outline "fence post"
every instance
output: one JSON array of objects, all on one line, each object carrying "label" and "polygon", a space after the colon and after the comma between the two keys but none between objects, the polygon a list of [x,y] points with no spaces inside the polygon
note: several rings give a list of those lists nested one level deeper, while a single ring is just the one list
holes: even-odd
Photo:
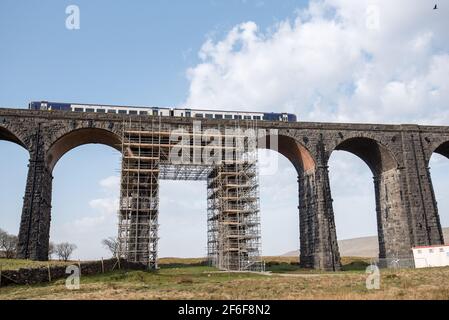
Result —
[{"label": "fence post", "polygon": [[102,256],[101,260],[102,268],[102,273],[104,273],[105,272],[104,267],[104,261]]},{"label": "fence post", "polygon": [[79,274],[81,277],[81,265],[80,260],[78,260]]},{"label": "fence post", "polygon": [[48,271],[48,277],[50,283],[51,281],[51,271],[50,264],[47,265]]},{"label": "fence post", "polygon": [[1,288],[1,284],[2,280],[1,282],[2,276],[2,266],[0,263],[0,286]]}]

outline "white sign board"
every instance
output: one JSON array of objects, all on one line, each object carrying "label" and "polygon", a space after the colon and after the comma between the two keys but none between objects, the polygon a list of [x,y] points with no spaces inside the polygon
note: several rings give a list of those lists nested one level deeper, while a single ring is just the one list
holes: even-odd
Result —
[{"label": "white sign board", "polygon": [[434,246],[420,247],[412,248],[414,259],[416,269],[417,268],[438,267],[449,266],[449,246]]}]

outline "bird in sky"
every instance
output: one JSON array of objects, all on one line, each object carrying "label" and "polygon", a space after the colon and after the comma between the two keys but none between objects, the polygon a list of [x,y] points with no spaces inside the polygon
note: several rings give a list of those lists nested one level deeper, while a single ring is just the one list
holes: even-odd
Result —
[{"label": "bird in sky", "polygon": [[433,9],[434,10],[438,9],[438,8],[436,3]]}]

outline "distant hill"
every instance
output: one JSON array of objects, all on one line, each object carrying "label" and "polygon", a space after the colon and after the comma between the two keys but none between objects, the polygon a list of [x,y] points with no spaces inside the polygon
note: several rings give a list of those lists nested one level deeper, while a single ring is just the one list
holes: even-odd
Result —
[{"label": "distant hill", "polygon": [[[364,257],[378,257],[378,241],[377,237],[373,236],[371,237],[367,237],[357,238],[342,240],[338,241],[339,245],[340,254],[341,256]],[[449,244],[449,228],[443,228],[444,239],[446,244]],[[291,251],[284,254],[281,256],[299,256],[298,250],[295,251]]]}]

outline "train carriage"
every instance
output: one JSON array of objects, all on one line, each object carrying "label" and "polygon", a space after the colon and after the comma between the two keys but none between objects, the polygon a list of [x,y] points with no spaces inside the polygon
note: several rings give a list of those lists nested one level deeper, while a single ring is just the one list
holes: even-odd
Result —
[{"label": "train carriage", "polygon": [[131,115],[173,117],[183,117],[199,119],[213,119],[236,120],[278,121],[287,122],[297,122],[296,115],[289,113],[275,113],[240,111],[208,110],[204,109],[175,108],[159,107],[144,107],[126,106],[104,105],[65,103],[42,101],[40,102],[29,102],[29,109],[34,110],[42,110],[53,111],[51,110],[78,112],[108,113],[117,114],[126,114]]}]

